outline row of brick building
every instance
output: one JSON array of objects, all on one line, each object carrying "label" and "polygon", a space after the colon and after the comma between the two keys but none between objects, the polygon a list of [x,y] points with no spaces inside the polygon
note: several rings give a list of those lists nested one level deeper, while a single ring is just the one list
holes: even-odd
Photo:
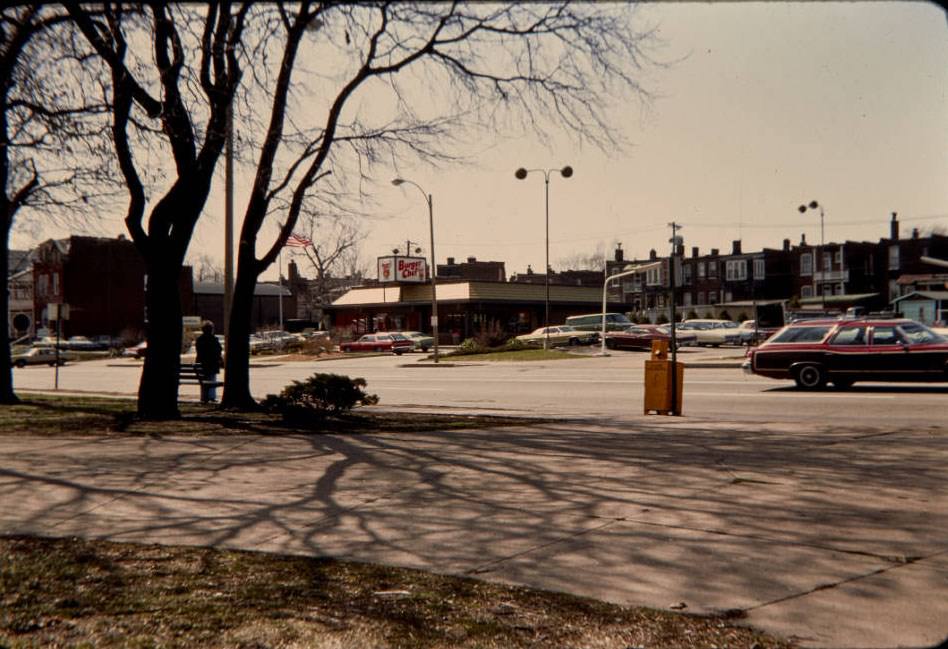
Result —
[{"label": "row of brick building", "polygon": [[[783,300],[792,306],[838,310],[851,306],[863,306],[870,310],[899,309],[897,302],[914,292],[943,292],[948,287],[936,267],[923,261],[923,257],[948,258],[948,237],[936,234],[922,237],[915,228],[909,238],[900,238],[898,215],[892,213],[889,236],[874,242],[859,241],[833,242],[822,245],[810,243],[803,236],[796,246],[785,238],[780,248],[744,251],[739,240],[733,242],[730,251],[711,250],[703,255],[697,247],[692,247],[689,254],[681,244],[676,252],[676,308],[681,311],[712,312],[715,305],[758,300]],[[621,246],[606,264],[609,276],[625,271],[637,271],[619,280],[610,290],[611,298],[628,304],[631,312],[648,317],[669,310],[669,256],[659,257],[653,249],[647,260],[624,260]],[[945,320],[943,309],[939,306],[931,320]]]}]

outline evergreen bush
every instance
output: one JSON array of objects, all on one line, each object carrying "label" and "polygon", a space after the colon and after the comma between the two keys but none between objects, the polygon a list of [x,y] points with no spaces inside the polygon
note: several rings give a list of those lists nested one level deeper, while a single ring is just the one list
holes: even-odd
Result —
[{"label": "evergreen bush", "polygon": [[370,395],[363,391],[367,384],[364,378],[351,379],[347,376],[334,374],[317,373],[304,381],[296,381],[285,387],[279,395],[269,394],[261,405],[268,411],[281,414],[285,420],[303,422],[349,411],[357,405],[372,405],[378,403],[378,395]]}]

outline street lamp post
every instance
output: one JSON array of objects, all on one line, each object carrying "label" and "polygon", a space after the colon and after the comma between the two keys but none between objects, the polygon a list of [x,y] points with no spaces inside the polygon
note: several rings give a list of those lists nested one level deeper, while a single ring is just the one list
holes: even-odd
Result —
[{"label": "street lamp post", "polygon": [[545,278],[546,290],[544,327],[545,334],[544,341],[544,351],[549,349],[549,322],[550,286],[549,241],[549,189],[550,173],[559,172],[564,179],[573,176],[573,168],[568,165],[560,169],[553,168],[549,169],[532,169],[520,168],[516,170],[515,177],[521,180],[525,179],[530,172],[543,172],[545,185]]},{"label": "street lamp post", "polygon": [[431,324],[434,341],[434,362],[439,363],[439,337],[438,314],[436,288],[436,264],[433,223],[433,198],[431,194],[425,192],[423,188],[413,181],[400,178],[396,178],[391,181],[393,185],[398,186],[404,184],[408,184],[417,188],[425,198],[429,209],[430,247],[430,256],[431,260],[430,277],[432,308]]},{"label": "street lamp post", "polygon": [[[802,204],[797,208],[801,214],[806,212],[809,209],[819,209],[820,213],[821,239],[820,249],[814,260],[813,266],[814,278],[816,274],[817,261],[819,261],[825,279],[825,274],[826,270],[821,259],[825,245],[824,220],[824,208],[818,201],[813,200],[808,204]],[[821,299],[821,309],[825,311],[825,286],[820,282],[819,287]]]}]

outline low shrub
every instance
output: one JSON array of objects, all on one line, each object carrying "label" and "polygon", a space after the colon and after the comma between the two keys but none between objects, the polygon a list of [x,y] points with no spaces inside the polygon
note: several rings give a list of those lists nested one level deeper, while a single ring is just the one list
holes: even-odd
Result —
[{"label": "low shrub", "polygon": [[347,376],[334,374],[317,373],[304,381],[296,381],[284,388],[279,395],[269,394],[262,403],[265,410],[282,415],[285,420],[302,422],[313,419],[318,419],[348,411],[357,405],[372,405],[378,403],[378,395],[370,395],[363,391],[367,384],[364,378],[351,379]]},{"label": "low shrub", "polygon": [[518,351],[527,349],[531,349],[535,348],[516,338],[511,338],[504,344],[504,351]]}]

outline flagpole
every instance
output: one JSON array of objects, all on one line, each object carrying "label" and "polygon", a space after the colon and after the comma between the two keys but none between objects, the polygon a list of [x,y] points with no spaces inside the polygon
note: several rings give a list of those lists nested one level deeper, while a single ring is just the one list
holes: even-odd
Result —
[{"label": "flagpole", "polygon": [[282,246],[279,251],[278,272],[278,283],[279,297],[278,301],[279,323],[279,330],[283,332],[283,307],[282,303],[283,299],[282,286]]}]

